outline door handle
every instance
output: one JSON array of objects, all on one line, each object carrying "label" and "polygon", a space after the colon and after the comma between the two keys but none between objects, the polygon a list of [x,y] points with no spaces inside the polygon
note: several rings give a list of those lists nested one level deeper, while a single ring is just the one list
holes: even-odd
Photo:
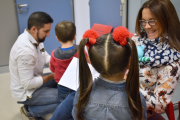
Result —
[{"label": "door handle", "polygon": [[29,6],[27,5],[29,4],[18,4],[18,8],[25,7]]}]

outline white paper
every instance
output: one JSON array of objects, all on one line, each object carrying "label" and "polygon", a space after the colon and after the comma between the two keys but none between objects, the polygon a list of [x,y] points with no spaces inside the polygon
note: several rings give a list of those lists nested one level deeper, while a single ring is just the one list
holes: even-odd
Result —
[{"label": "white paper", "polygon": [[[60,80],[58,84],[69,88],[76,91],[79,86],[79,59],[74,57],[64,73]],[[88,64],[92,74],[93,78],[93,79],[99,76],[99,73],[93,68],[91,64]]]}]

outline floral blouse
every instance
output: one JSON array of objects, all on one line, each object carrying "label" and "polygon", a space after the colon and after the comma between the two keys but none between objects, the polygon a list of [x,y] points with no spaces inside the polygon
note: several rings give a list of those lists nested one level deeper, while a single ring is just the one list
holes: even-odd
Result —
[{"label": "floral blouse", "polygon": [[[177,60],[172,62],[167,65],[162,66],[158,67],[153,67],[153,68],[149,66],[141,66],[139,74],[140,86],[140,90],[145,98],[146,99],[147,109],[149,111],[160,113],[164,112],[168,104],[171,102],[172,96],[176,87],[177,83],[180,73],[180,61],[179,59]],[[137,46],[138,44],[138,37],[136,36],[135,36],[132,38],[135,42]],[[150,56],[146,56],[144,57],[148,57]]]}]

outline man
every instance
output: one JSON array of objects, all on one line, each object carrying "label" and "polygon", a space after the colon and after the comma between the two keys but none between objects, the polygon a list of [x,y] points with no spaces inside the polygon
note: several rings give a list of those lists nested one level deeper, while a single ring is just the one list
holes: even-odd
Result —
[{"label": "man", "polygon": [[43,76],[43,71],[44,65],[48,66],[50,61],[50,56],[44,49],[43,43],[46,37],[50,35],[51,24],[53,20],[47,13],[41,12],[36,12],[31,14],[28,20],[28,29],[25,29],[24,33],[21,34],[16,41],[13,46],[10,53],[9,67],[11,78],[11,83],[10,87],[12,92],[12,96],[17,100],[19,104],[24,104],[20,111],[27,117],[30,119],[41,120],[45,120],[40,116],[43,116],[54,111],[58,105],[59,104],[57,90],[57,83],[53,80],[54,78],[54,73],[49,74]]}]

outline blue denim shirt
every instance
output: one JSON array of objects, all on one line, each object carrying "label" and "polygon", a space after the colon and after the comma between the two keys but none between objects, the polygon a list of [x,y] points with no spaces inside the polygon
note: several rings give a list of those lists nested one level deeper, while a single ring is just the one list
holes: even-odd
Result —
[{"label": "blue denim shirt", "polygon": [[[85,119],[86,120],[133,120],[131,111],[130,111],[128,103],[128,96],[125,90],[125,82],[123,83],[112,83],[105,81],[100,78],[98,78],[94,80],[92,89],[90,97],[88,102],[83,112]],[[76,118],[77,109],[76,107],[78,100],[78,92],[76,92],[73,105],[72,115],[74,119],[74,120],[78,120]],[[140,94],[141,98],[144,112],[144,119],[146,120],[147,118],[147,109],[145,100],[141,93]]]}]

